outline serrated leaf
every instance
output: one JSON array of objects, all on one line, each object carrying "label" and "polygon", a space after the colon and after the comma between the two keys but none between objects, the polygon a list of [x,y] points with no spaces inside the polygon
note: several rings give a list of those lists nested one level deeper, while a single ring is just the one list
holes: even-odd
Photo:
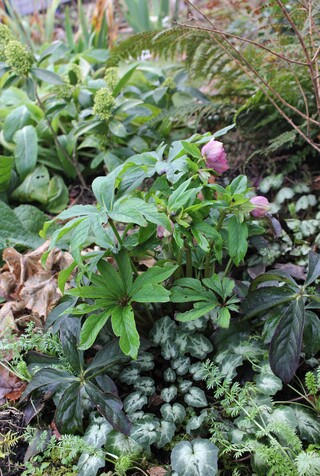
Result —
[{"label": "serrated leaf", "polygon": [[291,303],[281,318],[271,342],[270,353],[270,364],[273,372],[286,383],[289,383],[292,379],[298,366],[299,362],[302,343],[305,315],[305,311],[304,304],[302,299],[297,299]]},{"label": "serrated leaf", "polygon": [[229,221],[227,226],[228,232],[228,249],[230,257],[233,259],[234,263],[238,266],[245,256],[247,251],[248,245],[248,228],[245,222],[240,223],[240,222],[236,215],[233,215]]}]

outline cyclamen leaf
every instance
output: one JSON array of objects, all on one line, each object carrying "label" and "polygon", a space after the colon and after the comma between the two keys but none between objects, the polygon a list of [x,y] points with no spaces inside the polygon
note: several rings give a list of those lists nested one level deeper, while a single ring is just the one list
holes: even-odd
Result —
[{"label": "cyclamen leaf", "polygon": [[282,379],[285,383],[289,383],[293,378],[299,363],[302,341],[305,317],[305,311],[304,304],[302,299],[297,299],[293,302],[292,302],[282,317],[277,327],[271,342],[270,355],[270,362],[271,368],[275,375]]},{"label": "cyclamen leaf", "polygon": [[309,257],[308,272],[306,279],[305,285],[308,286],[317,279],[320,275],[320,255],[316,253],[311,250],[309,253]]},{"label": "cyclamen leaf", "polygon": [[172,449],[171,459],[172,469],[180,476],[215,476],[218,470],[217,466],[218,456],[218,448],[213,443],[208,440],[197,438],[191,442],[185,441],[179,443]]},{"label": "cyclamen leaf", "polygon": [[172,422],[166,421],[164,420],[160,422],[160,425],[157,432],[158,434],[158,438],[155,444],[156,448],[163,448],[163,447],[171,442],[174,436],[176,428],[176,425]]},{"label": "cyclamen leaf", "polygon": [[191,387],[188,392],[189,393],[185,394],[184,399],[187,404],[192,407],[198,408],[202,408],[208,406],[208,403],[205,394],[203,390],[197,387]]}]

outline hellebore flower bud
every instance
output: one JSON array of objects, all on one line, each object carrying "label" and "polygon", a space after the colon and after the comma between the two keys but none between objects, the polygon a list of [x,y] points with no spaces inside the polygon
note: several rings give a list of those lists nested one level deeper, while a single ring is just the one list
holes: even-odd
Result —
[{"label": "hellebore flower bud", "polygon": [[252,198],[251,197],[250,202],[256,207],[250,212],[252,216],[256,218],[260,218],[264,217],[266,213],[270,210],[270,205],[268,199],[262,196],[256,196]]},{"label": "hellebore flower bud", "polygon": [[167,238],[171,236],[173,232],[174,228],[174,225],[172,221],[171,223],[171,227],[172,231],[171,232],[169,231],[164,227],[160,225],[157,226],[157,238],[160,239]]},{"label": "hellebore flower bud", "polygon": [[223,145],[220,141],[212,140],[203,147],[201,151],[202,155],[205,159],[206,167],[212,169],[219,174],[221,174],[230,168],[226,159],[226,154]]}]

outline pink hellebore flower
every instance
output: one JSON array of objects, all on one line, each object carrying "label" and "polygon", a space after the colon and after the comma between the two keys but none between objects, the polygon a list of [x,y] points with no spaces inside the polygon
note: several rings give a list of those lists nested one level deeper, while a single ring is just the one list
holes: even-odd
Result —
[{"label": "pink hellebore flower", "polygon": [[262,196],[256,196],[252,198],[251,197],[250,202],[256,207],[249,213],[255,218],[260,218],[264,217],[266,213],[270,210],[270,205],[268,199]]},{"label": "pink hellebore flower", "polygon": [[202,155],[205,159],[206,167],[212,169],[219,174],[221,174],[230,168],[226,159],[226,154],[224,150],[223,143],[215,140],[212,140],[203,147],[201,151]]},{"label": "pink hellebore flower", "polygon": [[164,227],[160,225],[157,226],[157,238],[160,239],[167,238],[171,236],[174,230],[174,225],[172,221],[171,224],[172,232],[169,231]]}]

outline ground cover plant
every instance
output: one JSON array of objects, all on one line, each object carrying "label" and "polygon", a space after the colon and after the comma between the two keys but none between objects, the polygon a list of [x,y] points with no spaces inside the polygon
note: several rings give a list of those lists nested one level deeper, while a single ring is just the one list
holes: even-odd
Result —
[{"label": "ground cover plant", "polygon": [[[317,167],[313,162],[317,145],[315,111],[306,108],[307,122],[298,120],[296,135],[287,126],[298,118],[291,107],[299,107],[298,90],[307,106],[313,92],[309,79],[303,82],[298,63],[289,62],[306,19],[312,20],[299,45],[316,58],[312,40],[317,34],[317,11],[313,4],[275,1],[260,10],[248,11],[239,0],[239,21],[216,1],[219,30],[212,33],[211,3],[202,2],[198,14],[211,28],[208,32],[203,22],[179,26],[161,33],[149,31],[110,49],[115,42],[109,16],[104,17],[105,2],[97,2],[92,27],[80,1],[78,11],[82,35],[73,37],[70,10],[65,12],[66,43],[58,41],[38,47],[21,17],[10,29],[0,23],[3,47],[0,105],[1,187],[0,247],[3,265],[0,273],[0,475],[84,475],[212,476],[267,475],[317,476],[320,472],[320,430],[319,217],[316,181]],[[232,59],[215,39],[239,41],[246,21],[263,26],[260,35],[253,31],[252,42],[263,44],[263,54],[277,52],[276,62],[286,59],[296,84],[289,91],[279,68],[275,79],[268,78],[267,92],[276,87],[270,106],[253,83],[234,70],[242,57]],[[128,22],[136,32],[161,26],[170,6],[166,1],[157,5],[123,2]],[[143,49],[185,54],[189,73],[173,62],[151,64],[140,58],[121,64],[118,59],[136,55]],[[270,73],[252,44],[239,52],[264,79]],[[276,158],[286,152],[292,146],[292,157],[284,163]],[[242,152],[243,136],[250,130],[249,148]],[[256,158],[271,157],[270,163],[256,167]],[[56,2],[45,21],[51,26]],[[52,38],[55,30],[49,27],[42,38]],[[177,2],[175,16],[182,23]],[[214,82],[201,84],[210,74]],[[195,71],[202,75],[189,82]],[[147,19],[153,7],[156,17]],[[308,65],[316,70],[315,60]]]}]

